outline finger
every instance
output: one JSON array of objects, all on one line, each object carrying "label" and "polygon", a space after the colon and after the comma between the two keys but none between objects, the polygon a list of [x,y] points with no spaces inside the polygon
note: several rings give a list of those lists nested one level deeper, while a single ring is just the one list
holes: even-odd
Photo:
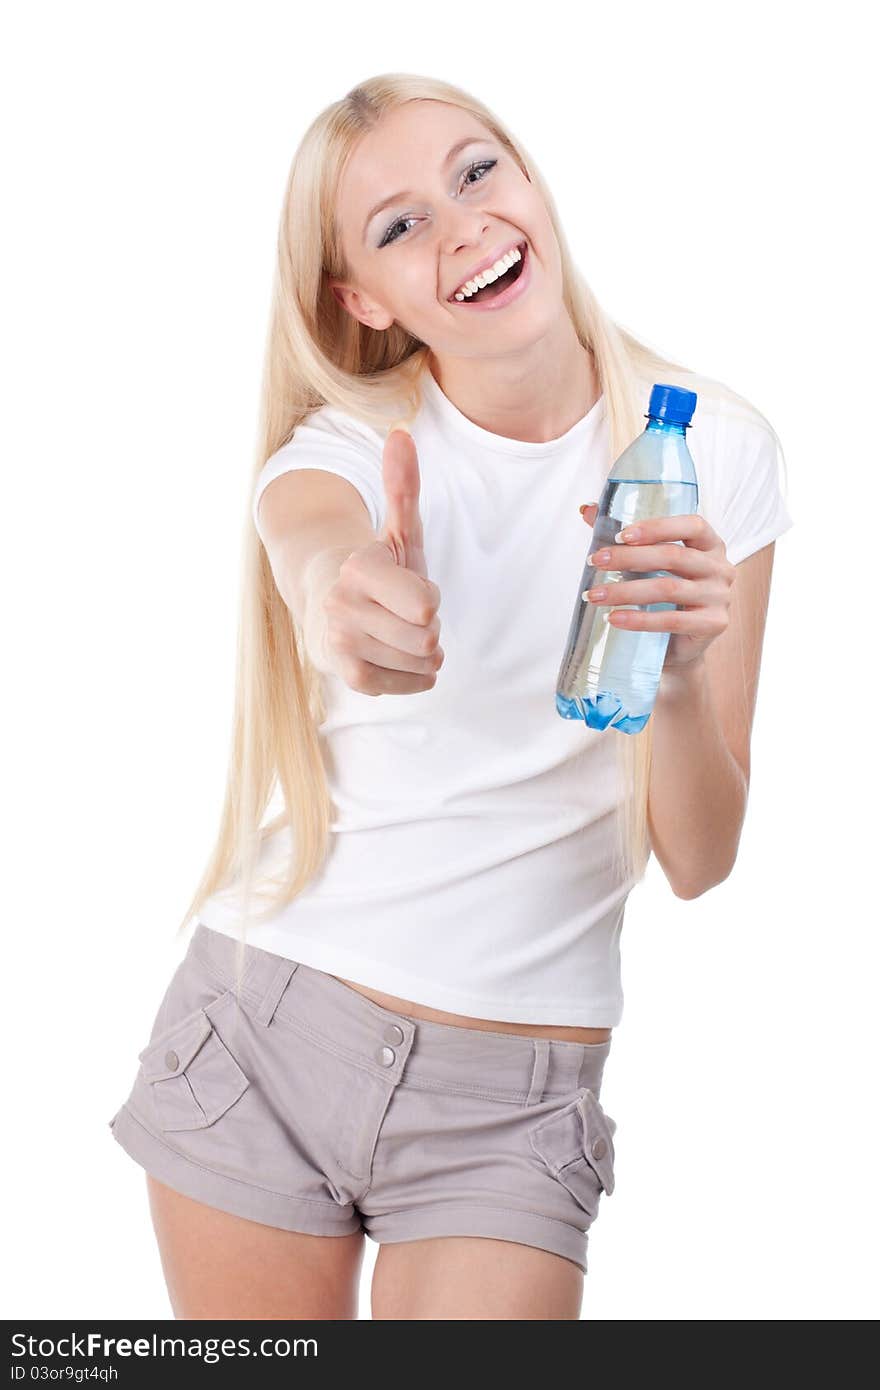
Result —
[{"label": "finger", "polygon": [[610,582],[606,584],[598,584],[585,591],[585,597],[592,603],[601,607],[612,607],[618,604],[632,603],[639,605],[661,603],[682,604],[695,606],[706,600],[702,585],[691,580],[671,576],[646,579]]},{"label": "finger", "polygon": [[423,627],[432,621],[440,605],[440,589],[435,583],[397,564],[387,545],[380,539],[354,552],[343,562],[339,570],[338,601],[345,601],[347,585],[360,598],[366,597],[410,624]]},{"label": "finger", "polygon": [[389,431],[383,451],[383,484],[386,501],[386,518],[382,536],[391,543],[398,563],[427,579],[427,572],[424,555],[424,542],[421,518],[419,510],[420,477],[416,443],[407,429],[396,428]]},{"label": "finger", "polygon": [[335,621],[344,621],[349,630],[365,633],[368,639],[402,656],[429,657],[438,649],[441,624],[436,612],[427,623],[412,623],[373,599],[356,594],[351,598],[341,599],[335,610]]},{"label": "finger", "polygon": [[352,689],[371,696],[386,695],[400,695],[425,692],[435,686],[438,678],[437,673],[433,671],[426,674],[417,674],[406,672],[397,672],[360,660],[342,661],[343,678]]},{"label": "finger", "polygon": [[588,555],[587,562],[595,567],[610,571],[661,570],[681,574],[686,577],[706,576],[714,572],[714,562],[703,552],[676,542],[670,542],[665,544],[652,545],[636,544],[620,544],[601,548]]},{"label": "finger", "polygon": [[648,631],[666,631],[698,637],[718,635],[722,628],[713,615],[713,610],[701,609],[680,609],[650,612],[634,609],[613,610],[608,616],[609,623],[615,627],[636,628]]},{"label": "finger", "polygon": [[636,523],[627,524],[614,538],[623,544],[630,543],[642,544],[647,543],[676,542],[700,551],[707,551],[722,545],[721,539],[703,516],[697,513],[689,513],[639,519]]},{"label": "finger", "polygon": [[[444,655],[442,646],[432,638],[431,649],[426,651],[424,642],[419,653],[405,648],[400,648],[376,638],[366,631],[357,631],[356,638],[343,636],[332,644],[340,656],[363,661],[385,669],[420,675],[433,674],[443,665]],[[332,642],[332,626],[330,630]]]}]

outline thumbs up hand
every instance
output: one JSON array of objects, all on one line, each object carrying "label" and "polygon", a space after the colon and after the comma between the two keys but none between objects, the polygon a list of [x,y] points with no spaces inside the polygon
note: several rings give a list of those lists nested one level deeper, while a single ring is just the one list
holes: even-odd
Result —
[{"label": "thumbs up hand", "polygon": [[439,587],[428,578],[419,505],[420,481],[416,444],[407,430],[394,429],[387,435],[383,455],[383,483],[386,501],[386,523],[375,540],[351,552],[339,568],[338,578],[322,599],[326,625],[326,647],[332,668],[351,689],[370,695],[416,693],[432,688],[445,655],[439,645]]}]

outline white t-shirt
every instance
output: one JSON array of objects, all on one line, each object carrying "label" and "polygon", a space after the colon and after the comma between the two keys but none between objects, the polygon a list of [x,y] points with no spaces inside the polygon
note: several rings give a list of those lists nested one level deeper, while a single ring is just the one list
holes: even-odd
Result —
[{"label": "white t-shirt", "polygon": [[[411,426],[419,457],[425,556],[429,577],[440,586],[440,641],[446,656],[433,689],[413,694],[372,696],[354,691],[337,677],[323,677],[327,717],[320,730],[333,806],[330,853],[321,872],[294,901],[263,924],[247,926],[250,943],[421,1005],[497,1021],[598,1027],[618,1025],[623,1007],[619,940],[630,881],[613,872],[617,767],[612,739],[626,736],[561,718],[555,707],[555,684],[591,534],[577,508],[599,498],[612,463],[604,397],[562,436],[547,442],[523,442],[489,433],[459,412],[426,371],[423,408]],[[699,401],[687,439],[699,477],[699,508],[723,539],[735,564],[793,525],[778,486],[776,442],[766,428]],[[262,490],[285,470],[323,468],[349,479],[362,495],[377,531],[383,526],[382,433],[325,404],[308,418],[262,468],[253,500],[255,524]],[[199,916],[208,927],[236,936],[239,922],[230,889],[206,902]],[[285,830],[262,862],[276,873],[291,843]]]}]

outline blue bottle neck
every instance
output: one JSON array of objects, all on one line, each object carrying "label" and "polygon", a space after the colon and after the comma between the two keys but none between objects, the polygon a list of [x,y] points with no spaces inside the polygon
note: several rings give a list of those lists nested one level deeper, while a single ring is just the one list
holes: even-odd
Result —
[{"label": "blue bottle neck", "polygon": [[685,433],[687,426],[683,423],[672,422],[665,419],[661,419],[657,417],[649,416],[645,431],[652,432],[662,432],[679,436],[685,439]]}]

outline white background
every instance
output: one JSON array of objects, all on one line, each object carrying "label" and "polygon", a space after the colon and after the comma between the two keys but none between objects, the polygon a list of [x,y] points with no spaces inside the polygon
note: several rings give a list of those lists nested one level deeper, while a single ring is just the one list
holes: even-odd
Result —
[{"label": "white background", "polygon": [[[280,201],[293,151],[315,113],[369,74],[400,70],[440,76],[473,91],[513,127],[550,181],[578,263],[608,312],[653,345],[738,389],[768,414],[783,439],[794,528],[778,542],[753,745],[751,797],[736,870],[724,884],[694,902],[676,900],[656,862],[629,902],[623,940],[625,1011],[606,1070],[602,1101],[618,1122],[617,1188],[592,1231],[584,1319],[859,1319],[877,1316],[877,1021],[875,589],[867,570],[876,543],[876,150],[869,134],[874,67],[862,4],[502,6],[384,4],[380,7],[277,4],[34,4],[7,11],[3,44],[3,560],[7,664],[4,769],[6,848],[6,1317],[34,1318],[171,1317],[140,1170],[113,1141],[107,1122],[126,1095],[159,998],[185,943],[173,936],[214,838],[224,784],[232,707],[239,548],[254,451],[259,380]],[[374,1246],[367,1242],[361,1316],[367,1317]]]}]

